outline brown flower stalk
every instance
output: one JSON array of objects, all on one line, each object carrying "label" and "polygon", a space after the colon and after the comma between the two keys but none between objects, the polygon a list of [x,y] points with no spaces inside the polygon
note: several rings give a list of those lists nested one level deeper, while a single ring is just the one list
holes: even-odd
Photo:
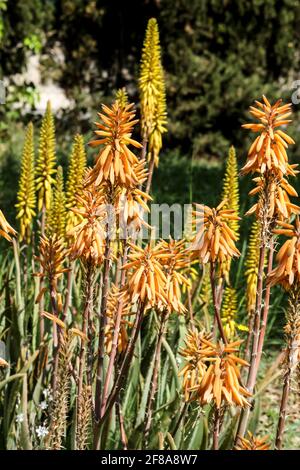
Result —
[{"label": "brown flower stalk", "polygon": [[288,401],[292,378],[299,364],[300,353],[300,295],[299,291],[300,283],[300,223],[298,215],[294,225],[278,221],[278,225],[282,228],[274,229],[274,233],[290,237],[282,246],[276,256],[277,265],[270,274],[268,280],[269,285],[280,284],[289,292],[289,306],[286,315],[286,320],[285,333],[287,346],[286,351],[285,369],[283,383],[283,388],[279,416],[275,446],[279,451],[282,447],[287,410]]},{"label": "brown flower stalk", "polygon": [[[256,101],[256,107],[250,107],[250,113],[259,120],[259,124],[247,124],[242,126],[259,133],[250,148],[245,166],[242,169],[241,174],[258,173],[258,177],[254,179],[258,186],[250,193],[259,195],[258,202],[247,213],[256,213],[260,228],[260,247],[254,320],[253,327],[253,338],[251,352],[251,360],[247,383],[247,388],[252,394],[256,381],[267,323],[269,305],[270,289],[266,290],[265,299],[263,299],[264,285],[265,258],[269,247],[270,250],[267,275],[272,268],[273,248],[274,242],[272,232],[277,219],[284,220],[292,213],[298,213],[299,208],[290,202],[289,196],[297,194],[285,177],[296,174],[295,166],[289,164],[286,150],[289,144],[295,143],[286,133],[277,128],[290,122],[287,118],[291,115],[291,104],[281,105],[282,100],[278,100],[273,106],[263,95],[263,103]],[[244,437],[249,417],[250,410],[248,409],[242,412],[237,433],[237,438]],[[264,310],[262,318],[262,308],[264,300]]]}]

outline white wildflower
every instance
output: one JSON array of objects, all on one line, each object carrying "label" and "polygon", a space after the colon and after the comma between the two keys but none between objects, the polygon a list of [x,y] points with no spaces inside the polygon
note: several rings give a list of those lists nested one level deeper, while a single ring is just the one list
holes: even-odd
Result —
[{"label": "white wildflower", "polygon": [[23,413],[19,413],[16,417],[16,422],[18,423],[22,423],[24,420],[24,415]]},{"label": "white wildflower", "polygon": [[40,426],[36,427],[36,432],[37,436],[41,439],[45,437],[48,433],[49,432],[47,428],[44,426]]}]

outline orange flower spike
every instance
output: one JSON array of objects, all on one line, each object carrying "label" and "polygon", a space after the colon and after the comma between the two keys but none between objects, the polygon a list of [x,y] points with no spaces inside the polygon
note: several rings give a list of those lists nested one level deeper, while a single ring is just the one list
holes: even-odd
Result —
[{"label": "orange flower spike", "polygon": [[146,308],[163,305],[167,306],[167,299],[165,295],[165,289],[167,281],[163,266],[160,261],[158,255],[162,255],[163,251],[160,244],[153,248],[148,245],[143,249],[131,243],[129,243],[131,250],[128,256],[129,262],[122,268],[128,270],[128,289],[133,303],[139,300],[144,304]]},{"label": "orange flower spike", "polygon": [[105,229],[107,217],[107,212],[104,195],[94,187],[83,190],[81,196],[77,196],[78,207],[70,210],[81,217],[77,224],[67,234],[72,241],[71,246],[71,256],[73,259],[78,258],[87,261],[89,260],[95,264],[100,264],[103,259],[105,248],[105,240],[106,238]]},{"label": "orange flower spike", "polygon": [[197,252],[200,259],[204,264],[212,260],[213,262],[218,261],[222,262],[236,256],[240,256],[240,252],[235,245],[237,238],[234,232],[230,228],[226,222],[230,220],[240,220],[235,211],[228,209],[221,209],[227,201],[222,201],[217,208],[210,208],[207,206],[196,204],[196,209],[200,209],[193,212],[196,217],[196,224],[200,227],[193,240],[189,250]]},{"label": "orange flower spike", "polygon": [[169,242],[165,241],[161,242],[162,253],[157,255],[166,270],[167,281],[165,291],[166,296],[168,300],[168,307],[177,312],[178,313],[185,313],[186,309],[181,301],[181,287],[184,285],[188,287],[190,286],[190,280],[179,271],[189,267],[190,263],[190,259],[185,248],[185,240],[181,240],[177,241],[170,238]]},{"label": "orange flower spike", "polygon": [[98,186],[104,182],[108,182],[113,186],[117,184],[128,186],[139,183],[135,171],[134,166],[139,164],[139,160],[129,148],[129,144],[136,148],[142,148],[141,144],[131,138],[134,125],[139,121],[133,119],[135,115],[132,104],[122,107],[116,100],[110,108],[102,104],[103,113],[98,113],[102,123],[95,123],[98,129],[94,133],[101,138],[88,142],[91,147],[105,146],[100,151],[96,159],[96,163],[87,180],[87,184],[94,184]]},{"label": "orange flower spike", "polygon": [[277,265],[271,272],[267,281],[272,285],[277,284],[282,284],[287,290],[291,287],[295,280],[298,282],[300,281],[300,223],[298,215],[295,221],[295,226],[290,224],[279,221],[277,221],[278,225],[282,227],[281,229],[274,229],[274,234],[281,234],[291,238],[284,243],[278,252],[276,257]]},{"label": "orange flower spike", "polygon": [[246,164],[241,171],[242,175],[251,172],[256,172],[263,173],[267,170],[275,169],[282,175],[288,174],[288,159],[286,151],[289,145],[295,144],[294,140],[283,131],[277,128],[292,121],[286,118],[291,115],[291,104],[280,106],[282,100],[279,100],[272,106],[265,96],[263,96],[263,103],[255,102],[258,108],[251,106],[250,113],[261,122],[260,124],[254,123],[241,125],[244,128],[249,129],[253,132],[260,132],[260,135],[256,137],[249,150]]},{"label": "orange flower spike", "polygon": [[195,393],[192,398],[198,400],[203,405],[213,402],[219,409],[224,402],[230,405],[234,405],[244,407],[248,407],[249,403],[246,398],[250,396],[249,392],[242,386],[239,368],[242,365],[250,365],[233,353],[238,351],[237,347],[242,343],[238,341],[224,345],[221,341],[215,344],[201,337],[201,342],[206,348],[200,348],[198,352],[204,364],[208,365],[204,375],[197,385],[191,387],[190,391]]}]

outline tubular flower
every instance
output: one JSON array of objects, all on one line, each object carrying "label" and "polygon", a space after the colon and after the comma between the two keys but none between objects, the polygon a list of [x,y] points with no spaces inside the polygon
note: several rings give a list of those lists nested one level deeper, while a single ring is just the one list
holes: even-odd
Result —
[{"label": "tubular flower", "polygon": [[128,271],[128,289],[133,303],[139,300],[147,308],[164,305],[168,304],[165,291],[167,280],[162,264],[162,260],[167,258],[170,255],[165,253],[160,244],[153,248],[148,245],[143,249],[138,246],[131,243],[128,243],[132,251],[128,254],[129,262],[122,267]]},{"label": "tubular flower", "polygon": [[[231,145],[229,152],[226,164],[226,168],[225,175],[223,183],[223,189],[222,200],[226,201],[223,209],[232,209],[237,216],[239,215],[239,196],[238,173],[238,168],[236,155],[235,148]],[[229,220],[228,225],[236,235],[237,239],[239,238],[239,220]]]},{"label": "tubular flower", "polygon": [[236,334],[236,330],[247,331],[247,327],[243,325],[237,323],[236,319],[237,319],[238,310],[237,299],[237,294],[236,289],[231,287],[227,286],[224,291],[223,301],[222,306],[222,315],[221,315],[224,329],[227,339],[232,340]]},{"label": "tubular flower", "polygon": [[167,131],[166,127],[167,121],[165,87],[163,70],[161,62],[161,55],[159,39],[159,32],[156,19],[152,18],[148,23],[144,42],[141,62],[141,66],[139,82],[141,109],[141,122],[143,139],[148,140],[148,146],[149,150],[148,157],[153,157],[156,165],[158,164],[158,159],[162,144],[162,134]]},{"label": "tubular flower", "polygon": [[139,183],[133,187],[123,189],[118,200],[118,208],[121,215],[120,220],[124,228],[129,229],[133,228],[133,232],[139,231],[142,227],[151,228],[146,222],[143,217],[144,213],[150,211],[147,203],[153,199],[150,196],[136,186],[141,187],[147,178],[148,172],[145,166],[145,160],[140,160],[134,167],[134,172]]},{"label": "tubular flower", "polygon": [[247,253],[245,264],[246,269],[245,272],[247,287],[246,291],[247,303],[247,309],[248,313],[254,312],[255,308],[256,298],[257,285],[258,267],[259,262],[260,242],[260,227],[258,222],[254,221],[252,225],[248,244]]},{"label": "tubular flower", "polygon": [[204,205],[196,204],[197,210],[193,212],[196,216],[196,223],[200,228],[196,234],[189,249],[197,253],[201,262],[205,264],[210,261],[214,262],[218,261],[223,262],[235,256],[240,256],[240,252],[235,245],[237,238],[232,229],[228,226],[228,222],[239,218],[232,209],[222,209],[227,201],[222,201],[216,209]]},{"label": "tubular flower", "polygon": [[[74,136],[74,142],[69,162],[69,166],[67,179],[66,186],[66,205],[67,209],[70,209],[76,205],[76,195],[80,195],[83,189],[83,182],[84,174],[86,166],[86,154],[84,146],[84,140],[82,135],[78,134]],[[74,224],[78,223],[78,218],[72,211],[68,210],[67,219],[67,230],[70,230]]]},{"label": "tubular flower", "polygon": [[[53,234],[48,237],[43,235],[40,239],[39,248],[39,256],[35,258],[39,263],[41,267],[41,271],[35,274],[35,276],[43,278],[47,277],[53,286],[56,288],[57,283],[57,279],[65,272],[69,271],[69,268],[65,268],[63,267],[68,251],[64,246],[64,242],[62,239],[58,238],[56,234]],[[43,289],[43,292],[40,292],[39,296],[42,295],[45,289]]]},{"label": "tubular flower", "polygon": [[55,167],[56,158],[55,149],[55,132],[53,115],[52,115],[50,102],[48,100],[46,111],[42,123],[40,134],[39,150],[36,168],[36,189],[38,192],[38,210],[41,211],[43,206],[47,209],[50,209],[51,199],[51,186],[55,181],[52,175],[56,172]]},{"label": "tubular flower", "polygon": [[295,226],[281,221],[277,221],[278,225],[282,227],[281,229],[274,229],[273,234],[281,234],[292,238],[286,241],[279,250],[276,256],[277,265],[271,272],[268,280],[271,285],[278,284],[282,284],[288,290],[296,280],[299,284],[300,278],[300,223],[298,215],[295,222]]},{"label": "tubular flower", "polygon": [[167,241],[161,241],[161,247],[168,256],[168,257],[162,259],[162,263],[164,266],[167,278],[167,281],[165,289],[165,294],[167,298],[169,310],[173,310],[178,313],[185,313],[186,309],[181,301],[181,291],[183,286],[190,287],[190,280],[181,272],[189,266],[190,262],[186,249],[185,251],[185,240],[174,241],[171,237],[168,243]]},{"label": "tubular flower", "polygon": [[16,218],[20,219],[20,229],[19,238],[21,242],[24,238],[28,244],[30,240],[33,218],[35,215],[36,197],[35,193],[34,156],[33,127],[33,124],[30,122],[27,128],[21,164],[21,172],[17,197],[17,205],[16,203],[17,214]]},{"label": "tubular flower", "polygon": [[178,375],[183,377],[183,385],[185,401],[189,401],[191,396],[191,388],[200,383],[205,374],[207,368],[203,360],[203,355],[206,349],[208,352],[210,349],[208,345],[203,343],[202,339],[211,340],[211,335],[204,332],[200,332],[196,330],[189,330],[184,341],[186,347],[180,348],[179,353],[184,359],[186,363],[180,371]]},{"label": "tubular flower", "polygon": [[125,86],[122,88],[118,89],[116,93],[116,100],[121,108],[125,108],[129,103],[128,102],[128,97]]},{"label": "tubular flower", "polygon": [[195,392],[193,399],[198,400],[203,405],[213,402],[218,409],[224,403],[230,405],[234,405],[244,407],[248,407],[249,403],[245,397],[252,396],[243,386],[241,382],[240,369],[240,365],[246,366],[250,365],[247,362],[237,356],[238,348],[243,341],[237,341],[225,345],[221,342],[215,344],[202,338],[202,343],[206,346],[203,352],[202,359],[207,368],[204,375],[199,384],[191,387],[191,391]]},{"label": "tubular flower", "polygon": [[107,303],[107,315],[108,319],[107,324],[105,331],[105,344],[107,353],[110,354],[112,348],[112,344],[115,328],[116,318],[119,302],[122,301],[122,309],[120,327],[118,338],[118,349],[119,353],[123,352],[126,348],[128,343],[128,337],[127,328],[132,326],[132,322],[127,318],[136,313],[130,311],[131,309],[130,301],[128,291],[119,289],[113,284],[109,293]]},{"label": "tubular flower", "polygon": [[96,147],[103,145],[97,157],[96,162],[87,180],[87,184],[94,184],[98,186],[103,183],[108,182],[114,187],[115,185],[130,186],[138,183],[134,170],[134,165],[138,164],[138,159],[129,148],[128,145],[138,148],[142,148],[141,144],[131,138],[133,127],[139,120],[133,120],[135,114],[132,103],[123,108],[119,104],[117,100],[110,108],[102,104],[103,113],[98,113],[102,123],[95,123],[98,129],[94,133],[101,138],[92,141],[88,144],[92,147]]},{"label": "tubular flower", "polygon": [[[300,214],[300,207],[290,202],[289,196],[297,197],[298,195],[296,191],[289,183],[286,178],[277,179],[275,176],[268,183],[268,194],[267,215],[268,219],[278,218],[282,220],[287,219],[293,214]],[[265,180],[262,176],[253,179],[257,186],[249,192],[249,195],[259,194],[262,196],[256,204],[252,206],[250,210],[245,215],[249,215],[255,212],[258,218],[265,207],[265,198],[263,197],[265,189]]]},{"label": "tubular flower", "polygon": [[10,225],[7,221],[2,211],[0,209],[0,235],[9,241],[12,241],[10,234],[12,235],[16,235],[16,231]]},{"label": "tubular flower", "polygon": [[272,106],[264,95],[263,102],[255,101],[257,107],[250,106],[250,113],[261,122],[259,124],[244,124],[243,127],[252,131],[261,133],[256,138],[249,150],[246,164],[241,171],[242,175],[251,172],[258,172],[263,174],[268,170],[276,170],[281,176],[286,174],[288,161],[286,150],[289,144],[295,144],[294,140],[283,131],[277,128],[292,121],[287,119],[291,114],[291,103],[281,106],[282,100],[279,100]]},{"label": "tubular flower", "polygon": [[66,214],[67,216],[66,207],[66,199],[64,190],[63,171],[61,166],[58,166],[57,172],[54,191],[51,203],[51,208],[48,226],[47,226],[49,233],[56,233],[59,238],[65,239],[66,233]]},{"label": "tubular flower", "polygon": [[107,209],[104,195],[93,186],[92,186],[84,190],[81,195],[76,197],[78,206],[71,209],[75,214],[81,217],[81,220],[66,234],[71,237],[71,247],[70,251],[72,259],[80,258],[84,261],[88,261],[94,264],[101,264],[104,255],[105,247],[105,241],[106,237],[105,228],[107,220]]},{"label": "tubular flower", "polygon": [[255,437],[249,430],[248,432],[248,438],[243,438],[239,437],[239,442],[237,446],[236,445],[235,450],[257,450],[261,451],[266,450],[270,450],[270,444],[267,442],[269,438],[269,436],[265,436],[262,438]]}]

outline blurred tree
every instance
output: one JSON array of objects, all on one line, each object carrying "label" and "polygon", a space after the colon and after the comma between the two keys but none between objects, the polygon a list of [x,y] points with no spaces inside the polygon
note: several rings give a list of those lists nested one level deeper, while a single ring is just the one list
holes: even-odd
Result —
[{"label": "blurred tree", "polygon": [[[225,158],[230,144],[235,144],[238,153],[249,144],[239,126],[244,120],[243,114],[253,100],[265,92],[271,100],[283,95],[289,100],[292,93],[291,84],[299,69],[300,3],[296,0],[133,0],[129,2],[119,0],[23,0],[0,0],[0,75],[12,76],[23,69],[28,54],[41,52],[44,76],[59,83],[76,105],[74,110],[68,110],[68,128],[76,126],[76,131],[85,131],[86,127],[78,125],[82,119],[91,119],[86,113],[98,109],[100,100],[109,100],[117,88],[126,86],[130,100],[138,101],[137,82],[139,64],[144,34],[148,19],[153,16],[158,19],[163,55],[163,64],[166,72],[169,133],[165,143],[170,149],[178,148],[180,152],[194,157]],[[32,90],[27,87],[25,91],[32,99]]]}]

